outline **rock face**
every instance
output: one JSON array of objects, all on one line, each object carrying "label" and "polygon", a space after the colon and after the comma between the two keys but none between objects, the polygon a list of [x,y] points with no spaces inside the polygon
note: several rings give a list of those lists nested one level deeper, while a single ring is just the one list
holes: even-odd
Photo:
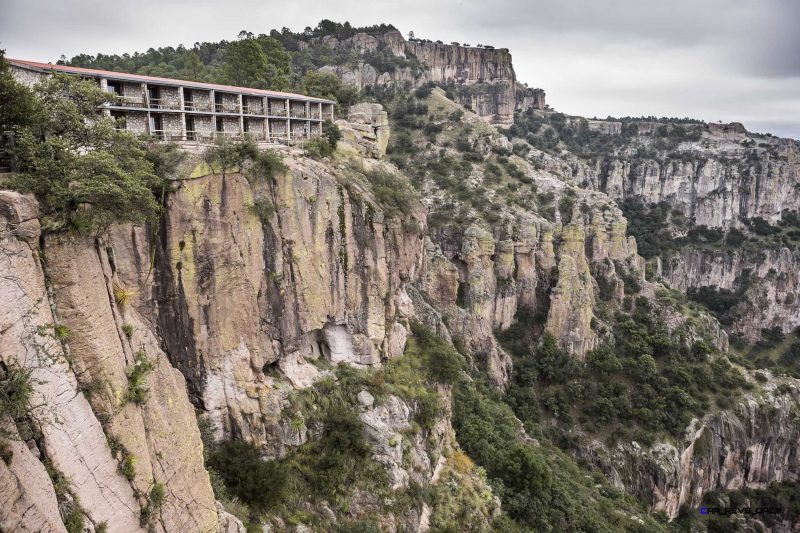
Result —
[{"label": "rock face", "polygon": [[380,104],[370,103],[360,103],[350,107],[347,120],[340,120],[335,123],[339,126],[344,142],[353,146],[365,157],[379,158],[385,155],[389,140],[390,134],[388,115]]},{"label": "rock face", "polygon": [[403,232],[398,223],[384,221],[383,214],[363,189],[342,187],[343,177],[331,174],[329,167],[305,159],[286,159],[290,170],[279,179],[251,184],[240,174],[210,174],[182,181],[177,191],[170,197],[168,211],[162,223],[156,254],[157,278],[151,298],[157,305],[152,318],[158,325],[172,359],[187,377],[195,401],[204,408],[224,435],[240,435],[263,442],[276,399],[272,380],[264,373],[274,364],[297,386],[307,386],[319,372],[309,361],[323,357],[332,363],[347,362],[359,366],[374,366],[404,345],[404,331],[390,326],[398,313],[395,302],[403,298],[406,283],[414,279],[418,268],[420,241],[414,236]]},{"label": "rock face", "polygon": [[[602,191],[617,201],[636,197],[646,204],[664,203],[696,225],[724,230],[741,229],[752,219],[760,218],[772,224],[779,223],[790,212],[800,211],[800,145],[798,141],[748,133],[741,124],[677,124],[643,121],[626,124],[631,139],[611,155],[598,157],[591,166],[574,159],[542,156],[538,163],[570,182]],[[779,327],[788,332],[800,325],[800,311],[796,300],[798,251],[784,245],[771,244],[755,250],[733,247],[711,251],[687,245],[669,258],[663,258],[657,272],[662,280],[681,290],[705,286],[735,289],[735,282],[750,272],[753,287],[751,303],[742,307],[731,328],[751,342],[759,338],[761,328]],[[615,136],[622,134],[623,124],[617,121],[586,120],[589,130]],[[688,133],[670,150],[663,149],[663,138],[669,139],[677,127]]]},{"label": "rock face", "polygon": [[704,494],[715,489],[765,488],[773,481],[798,480],[798,449],[800,445],[797,411],[800,400],[800,382],[791,379],[785,386],[789,391],[779,394],[775,382],[766,383],[764,396],[758,399],[751,396],[733,409],[696,420],[687,429],[685,439],[676,445],[659,443],[646,450],[635,443],[621,444],[613,450],[607,450],[598,442],[582,452],[583,458],[601,468],[617,486],[641,495],[651,502],[651,511],[663,511],[674,518],[682,504],[699,505]]},{"label": "rock face", "polygon": [[385,51],[399,60],[393,69],[382,72],[369,63],[369,56],[355,67],[334,65],[326,66],[321,70],[337,74],[343,81],[359,88],[393,85],[418,87],[429,82],[455,84],[460,102],[495,123],[511,125],[515,111],[544,108],[544,92],[540,89],[531,89],[517,84],[510,53],[507,49],[495,49],[491,47],[474,47],[423,40],[406,40],[396,29],[382,34],[374,35],[359,33],[349,38],[340,40],[333,36],[327,36],[313,40],[303,46],[326,46],[332,49],[348,49],[360,54]]},{"label": "rock face", "polygon": [[747,301],[740,305],[736,319],[731,328],[745,339],[754,342],[760,339],[762,328],[778,326],[787,333],[800,325],[800,281],[800,252],[786,248],[772,249],[766,248],[759,251],[731,250],[712,253],[694,249],[685,250],[664,262],[661,269],[663,278],[676,288],[685,291],[693,287],[711,286],[736,291],[742,282],[743,276],[749,274],[753,286],[747,291]]},{"label": "rock face", "polygon": [[[634,122],[636,140],[611,157],[601,158],[585,175],[586,184],[597,188],[618,201],[628,197],[638,197],[646,203],[666,202],[672,207],[680,210],[697,224],[712,227],[741,227],[743,219],[759,217],[771,222],[779,221],[784,210],[798,210],[800,206],[800,189],[796,186],[800,181],[800,145],[797,141],[748,133],[740,124],[679,125],[649,122]],[[678,126],[697,135],[697,140],[682,140],[663,157],[654,157],[645,150],[642,158],[639,149],[658,150],[656,131],[661,127],[668,137]],[[588,120],[588,129],[614,135],[621,131],[621,122]]]}]

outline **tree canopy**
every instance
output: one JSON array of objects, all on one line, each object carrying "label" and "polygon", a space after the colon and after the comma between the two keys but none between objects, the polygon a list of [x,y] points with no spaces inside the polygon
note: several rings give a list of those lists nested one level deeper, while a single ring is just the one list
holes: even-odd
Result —
[{"label": "tree canopy", "polygon": [[15,189],[34,194],[39,201],[41,214],[47,230],[58,230],[66,227],[78,230],[100,229],[114,222],[143,222],[154,219],[158,215],[160,207],[156,196],[163,188],[163,180],[156,174],[153,154],[148,154],[147,143],[116,129],[114,120],[99,113],[98,108],[109,101],[110,95],[102,91],[95,83],[72,76],[57,74],[42,81],[32,90],[18,83],[9,75],[2,74],[8,70],[7,62],[0,61],[0,90],[9,95],[11,100],[24,103],[27,114],[23,116],[3,110],[3,124],[12,128],[16,135],[14,153],[18,171],[9,184]]}]

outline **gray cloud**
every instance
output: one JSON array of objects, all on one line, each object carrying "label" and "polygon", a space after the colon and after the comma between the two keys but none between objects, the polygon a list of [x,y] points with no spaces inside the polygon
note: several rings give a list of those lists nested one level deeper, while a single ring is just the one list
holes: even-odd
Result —
[{"label": "gray cloud", "polygon": [[131,52],[154,47],[233,38],[243,28],[257,33],[284,26],[299,30],[326,18],[358,24],[392,23],[405,32],[413,29],[418,37],[509,47],[520,80],[546,89],[550,104],[563,112],[595,116],[653,115],[692,116],[712,121],[743,121],[749,128],[800,138],[800,33],[795,29],[800,17],[800,2],[793,0],[571,0],[422,1],[348,0],[325,4],[309,0],[255,2],[243,0],[144,0],[125,4],[96,0],[0,0],[0,45],[10,56],[54,61],[62,54]]}]

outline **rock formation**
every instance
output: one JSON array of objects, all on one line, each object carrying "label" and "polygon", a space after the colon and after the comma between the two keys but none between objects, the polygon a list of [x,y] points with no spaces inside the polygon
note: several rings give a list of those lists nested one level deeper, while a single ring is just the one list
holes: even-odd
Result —
[{"label": "rock formation", "polygon": [[322,71],[335,73],[345,82],[359,88],[391,85],[416,87],[432,82],[447,85],[454,85],[460,102],[480,115],[498,124],[512,124],[514,112],[530,109],[544,109],[544,91],[518,85],[508,49],[496,49],[492,47],[475,47],[422,40],[406,40],[399,31],[393,30],[375,36],[359,32],[350,38],[340,40],[333,36],[327,36],[313,40],[303,46],[325,46],[331,49],[344,48],[362,54],[385,50],[399,62],[392,70],[383,71],[369,63],[368,59],[353,67],[349,65],[330,65],[322,67]]}]

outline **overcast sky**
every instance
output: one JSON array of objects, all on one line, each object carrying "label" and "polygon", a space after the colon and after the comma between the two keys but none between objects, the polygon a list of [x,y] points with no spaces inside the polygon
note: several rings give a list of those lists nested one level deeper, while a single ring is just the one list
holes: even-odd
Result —
[{"label": "overcast sky", "polygon": [[713,121],[742,121],[749,129],[800,138],[800,0],[460,0],[437,1],[427,0],[262,1],[228,0],[141,0],[126,2],[99,0],[0,0],[0,48],[5,48],[9,57],[49,61],[79,53],[118,53],[140,51],[153,47],[235,38],[240,29],[261,33],[286,26],[298,32],[324,18],[360,25],[392,23],[405,34],[412,29],[418,37],[510,48],[519,80],[546,90],[548,104],[565,113],[599,117],[632,115],[687,116]]}]

